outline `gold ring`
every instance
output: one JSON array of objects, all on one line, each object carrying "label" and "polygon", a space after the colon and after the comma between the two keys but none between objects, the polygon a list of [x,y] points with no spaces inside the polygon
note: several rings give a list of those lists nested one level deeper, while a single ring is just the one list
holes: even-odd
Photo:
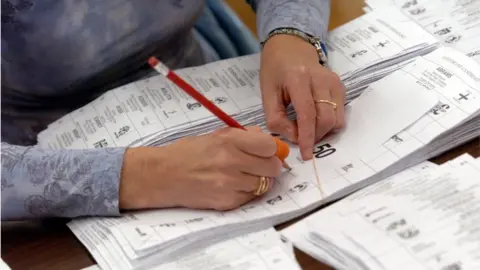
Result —
[{"label": "gold ring", "polygon": [[264,176],[261,176],[260,179],[260,183],[257,189],[254,193],[254,195],[258,196],[262,195],[268,190],[269,186],[269,178]]},{"label": "gold ring", "polygon": [[326,103],[332,105],[335,110],[337,108],[337,104],[334,102],[327,100],[315,100],[315,103]]}]

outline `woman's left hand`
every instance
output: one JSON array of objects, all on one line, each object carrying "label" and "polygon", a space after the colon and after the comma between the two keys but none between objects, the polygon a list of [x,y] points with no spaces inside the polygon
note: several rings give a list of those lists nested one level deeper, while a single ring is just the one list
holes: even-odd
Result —
[{"label": "woman's left hand", "polygon": [[[260,81],[262,92],[262,96],[267,125],[270,131],[281,134],[293,142],[299,145],[303,160],[310,160],[313,155],[313,146],[328,133],[344,127],[344,114],[345,88],[336,74],[319,64],[319,57],[314,46],[298,37],[287,35],[278,35],[269,39],[265,45],[261,57]],[[296,122],[287,119],[286,108],[291,102],[297,114]],[[315,101],[328,100],[337,104],[336,110],[331,104]]]}]

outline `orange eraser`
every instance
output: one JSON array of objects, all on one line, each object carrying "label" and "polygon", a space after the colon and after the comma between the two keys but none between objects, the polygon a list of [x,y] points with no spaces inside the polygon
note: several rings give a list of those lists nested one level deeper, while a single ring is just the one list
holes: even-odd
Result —
[{"label": "orange eraser", "polygon": [[288,144],[277,138],[274,138],[276,142],[277,148],[276,154],[275,155],[282,161],[283,161],[288,157],[290,150]]}]

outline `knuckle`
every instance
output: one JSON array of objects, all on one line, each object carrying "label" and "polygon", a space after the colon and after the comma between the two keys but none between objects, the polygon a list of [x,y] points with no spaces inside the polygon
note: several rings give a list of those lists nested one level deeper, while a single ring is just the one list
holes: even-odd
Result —
[{"label": "knuckle", "polygon": [[216,190],[224,190],[226,188],[226,184],[223,178],[221,178],[217,180],[212,183],[212,187]]},{"label": "knuckle", "polygon": [[240,204],[237,200],[235,195],[231,194],[228,196],[224,196],[217,204],[215,208],[217,210],[221,211],[225,211],[232,210],[238,207]]},{"label": "knuckle", "polygon": [[257,126],[249,126],[245,128],[249,131],[256,132],[260,132],[262,131],[261,127]]},{"label": "knuckle", "polygon": [[300,108],[297,112],[297,120],[302,121],[311,121],[315,119],[315,107],[314,103],[308,103],[303,106],[303,108]]},{"label": "knuckle", "polygon": [[218,135],[220,136],[215,136],[213,139],[213,141],[210,146],[211,148],[212,156],[215,157],[224,156],[228,154],[229,144],[230,144],[227,138],[226,138],[222,135]]},{"label": "knuckle", "polygon": [[335,129],[342,129],[346,126],[345,125],[344,121],[338,121],[335,126]]},{"label": "knuckle", "polygon": [[225,131],[226,133],[228,129],[224,128],[220,128],[222,129],[218,129],[212,132],[211,134],[214,136],[220,136],[224,135]]},{"label": "knuckle", "polygon": [[219,168],[225,168],[229,169],[236,166],[239,162],[238,161],[238,157],[232,155],[229,149],[230,148],[226,146],[222,146],[224,147],[219,151],[215,157],[216,159],[216,165],[217,163]]},{"label": "knuckle", "polygon": [[299,65],[294,68],[294,70],[297,75],[304,76],[309,75],[309,68],[305,65]]},{"label": "knuckle", "polygon": [[267,121],[267,128],[270,129],[274,129],[279,127],[281,123],[281,117],[275,114],[268,117],[266,123]]},{"label": "knuckle", "polygon": [[272,120],[267,120],[266,126],[268,127],[266,128],[272,132],[278,132],[279,130],[279,123],[275,120],[274,120],[270,119]]},{"label": "knuckle", "polygon": [[232,134],[233,132],[231,128],[224,128],[217,130],[213,133],[214,139],[215,137],[215,142],[221,145],[229,144],[231,140]]},{"label": "knuckle", "polygon": [[239,168],[244,167],[246,163],[245,158],[242,158],[235,156],[230,155],[229,159],[228,161],[224,161],[225,163],[225,168],[228,169],[229,172],[238,171],[239,171]]},{"label": "knuckle", "polygon": [[332,114],[333,115],[328,114],[330,115],[326,115],[323,117],[318,118],[317,124],[322,127],[326,128],[331,129],[336,125],[336,119],[334,115]]},{"label": "knuckle", "polygon": [[222,146],[228,144],[230,139],[229,132],[227,130],[223,130],[218,133],[217,132],[216,141],[214,142],[218,143],[218,145]]},{"label": "knuckle", "polygon": [[341,129],[345,128],[346,124],[345,123],[345,119],[343,118],[337,118],[337,120],[335,126],[336,129]]},{"label": "knuckle", "polygon": [[283,118],[279,115],[274,115],[276,116],[269,117],[266,122],[266,126],[269,131],[271,132],[278,133],[282,134],[285,130],[285,126],[288,122],[288,118],[287,120]]},{"label": "knuckle", "polygon": [[310,72],[307,66],[303,65],[299,65],[299,66],[292,67],[290,71],[286,73],[285,78],[286,81],[289,82],[295,82],[300,80],[310,75]]},{"label": "knuckle", "polygon": [[276,151],[277,146],[274,138],[269,134],[265,133],[261,133],[258,138],[257,141],[261,147],[261,151],[262,150],[265,152],[267,152],[273,155]]},{"label": "knuckle", "polygon": [[334,83],[339,84],[341,84],[341,80],[340,76],[336,73],[334,72],[330,72],[331,79]]},{"label": "knuckle", "polygon": [[290,74],[294,77],[301,75],[300,76],[308,75],[309,73],[309,68],[305,65],[297,65],[293,67],[292,68],[292,72],[288,73]]}]

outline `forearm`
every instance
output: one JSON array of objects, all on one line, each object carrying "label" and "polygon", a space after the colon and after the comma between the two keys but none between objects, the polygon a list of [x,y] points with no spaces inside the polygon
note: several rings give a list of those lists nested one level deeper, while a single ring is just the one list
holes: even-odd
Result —
[{"label": "forearm", "polygon": [[1,182],[2,192],[2,220],[13,220],[52,217],[76,217],[94,215],[110,216],[119,215],[119,189],[123,157],[125,149],[121,148],[81,150],[51,150],[34,147],[22,147],[2,143],[2,178]]},{"label": "forearm", "polygon": [[328,26],[330,11],[330,0],[285,0],[281,1],[277,0],[246,0],[256,12],[257,16],[257,26],[259,38],[263,42],[270,32],[277,28],[288,27],[295,28],[302,31],[325,40],[328,30]]}]

